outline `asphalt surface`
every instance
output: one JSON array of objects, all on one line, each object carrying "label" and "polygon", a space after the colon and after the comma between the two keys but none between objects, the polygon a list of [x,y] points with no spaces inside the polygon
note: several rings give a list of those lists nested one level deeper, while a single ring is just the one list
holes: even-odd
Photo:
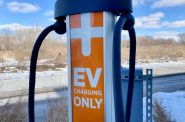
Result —
[{"label": "asphalt surface", "polygon": [[[185,74],[180,74],[182,75],[170,76],[162,77],[158,78],[154,78],[153,81],[153,93],[162,92],[170,92],[181,91],[185,91]],[[146,85],[146,82],[144,82],[144,86],[143,87],[145,92]]]}]

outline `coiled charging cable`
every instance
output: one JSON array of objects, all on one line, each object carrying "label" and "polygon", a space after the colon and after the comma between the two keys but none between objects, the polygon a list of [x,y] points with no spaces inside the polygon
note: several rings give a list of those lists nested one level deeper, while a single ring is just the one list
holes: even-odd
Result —
[{"label": "coiled charging cable", "polygon": [[[133,27],[135,22],[134,19],[134,17],[130,14],[121,14],[119,18],[117,23],[116,24],[114,32],[113,41],[113,86],[114,96],[115,112],[115,116],[116,122],[130,122],[131,110],[132,106],[132,102],[134,83],[135,71],[135,67],[136,49],[136,36],[134,27]],[[126,110],[124,113],[124,109],[121,86],[121,33],[123,29],[128,31],[130,39],[130,45],[129,72],[128,88],[126,106]]]}]

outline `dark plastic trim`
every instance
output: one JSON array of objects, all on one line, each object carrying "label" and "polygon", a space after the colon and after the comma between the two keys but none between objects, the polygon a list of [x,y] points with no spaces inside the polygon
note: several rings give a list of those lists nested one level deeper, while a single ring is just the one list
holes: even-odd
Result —
[{"label": "dark plastic trim", "polygon": [[57,0],[55,4],[55,19],[58,19],[62,17],[62,18],[68,15],[83,13],[92,12],[105,11],[109,11],[117,13],[117,14],[122,13],[131,13],[132,11],[132,0]]}]

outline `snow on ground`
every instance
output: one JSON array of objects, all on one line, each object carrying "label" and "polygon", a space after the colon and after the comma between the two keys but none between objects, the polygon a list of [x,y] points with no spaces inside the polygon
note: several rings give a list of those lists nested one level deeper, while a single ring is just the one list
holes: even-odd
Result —
[{"label": "snow on ground", "polygon": [[154,62],[148,63],[137,63],[136,66],[141,67],[139,66],[144,67],[150,68],[159,67],[173,67],[171,66],[175,67],[181,65],[185,65],[185,61],[168,61],[170,62],[162,63],[158,63]]},{"label": "snow on ground", "polygon": [[[29,71],[24,71],[22,72],[21,70],[20,72],[12,73],[1,73],[0,76],[0,81],[3,80],[8,80],[15,79],[13,80],[18,79],[28,79],[29,77]],[[47,71],[37,72],[37,77],[43,77],[43,76],[47,77],[52,76],[56,76],[67,75],[67,69],[65,68],[60,68],[60,71]]]},{"label": "snow on ground", "polygon": [[[0,62],[0,67],[16,67],[17,66],[19,62],[17,60],[13,59],[4,59],[4,60]],[[52,65],[54,64],[48,63],[54,61],[51,59],[41,59],[43,60],[38,60],[37,63],[37,65],[43,65],[41,64],[48,65],[46,64]],[[25,61],[21,62],[24,63],[28,68],[30,64],[30,62],[29,61]]]},{"label": "snow on ground", "polygon": [[[139,61],[136,63],[136,67],[144,69],[143,70],[144,75],[146,70],[147,69],[153,69],[153,76],[167,75],[169,74],[184,73],[185,73],[185,61],[183,60],[179,61],[181,60],[177,61],[173,61],[163,62],[152,61],[148,63],[139,62]],[[122,62],[122,66],[124,67],[128,67],[128,63],[124,62]]]},{"label": "snow on ground", "polygon": [[[59,92],[54,92],[44,93],[36,94],[35,96],[35,100],[38,101],[47,101],[49,99],[58,99],[62,96],[66,96],[67,95],[67,91],[57,91]],[[20,98],[21,97],[13,97],[11,98],[0,99],[0,107],[4,105],[8,102],[12,103],[10,104],[15,104],[17,100],[18,101]],[[23,98],[22,96],[21,99],[23,102],[27,102],[28,101],[28,97],[27,96],[23,96]]]},{"label": "snow on ground", "polygon": [[17,61],[13,59],[6,59],[1,62],[0,63],[0,67],[6,67],[4,66],[9,67],[11,67],[9,66],[13,67],[18,65],[18,61]]},{"label": "snow on ground", "polygon": [[[179,91],[171,93],[165,93],[161,92],[153,94],[153,100],[157,99],[162,105],[166,110],[166,111],[170,113],[171,117],[177,121],[175,122],[184,122],[185,120],[185,92]],[[146,97],[144,97],[143,100],[143,118],[145,122],[146,120],[145,121],[146,114]]]},{"label": "snow on ground", "polygon": [[[169,71],[170,71],[170,68],[173,70],[172,72],[176,73],[175,72],[174,70],[185,71],[185,61],[181,61],[175,62],[176,61],[171,61],[164,63],[165,62],[160,63],[156,63],[151,61],[151,63],[144,63],[140,61],[139,60],[136,64],[136,67],[139,67],[144,69],[149,68],[153,68],[154,70],[154,75],[157,74],[157,75],[161,73],[162,72],[156,73],[157,70],[157,72],[161,69],[165,69],[165,73],[166,72]],[[17,72],[13,72],[11,71],[16,69],[17,61],[13,60],[7,60],[3,63],[0,63],[0,67],[1,67],[5,66],[8,70],[5,71],[7,72],[0,73],[0,82],[1,80],[18,79],[24,79],[29,77],[29,71],[23,71],[17,70]],[[49,69],[48,70],[48,71],[37,72],[37,77],[42,76],[51,76],[66,75],[67,73],[67,68],[56,68],[55,70]],[[38,63],[38,65],[41,64],[43,65],[45,61],[46,62],[51,60],[39,60]],[[128,62],[124,62],[123,60],[122,65],[124,67],[128,67]],[[27,65],[29,68],[29,66],[27,61]],[[51,64],[50,64],[48,65],[53,65]],[[170,74],[171,74],[171,72],[169,72]],[[46,64],[47,66],[47,63]]]},{"label": "snow on ground", "polygon": [[[136,67],[143,67],[152,68],[158,66],[156,67],[161,67],[161,66],[165,67],[174,66],[174,67],[180,65],[185,65],[185,60],[178,61],[174,61],[160,62],[151,60],[149,63],[144,63],[141,61],[137,61],[136,63]],[[129,66],[128,62],[122,61],[122,66],[125,67]]]},{"label": "snow on ground", "polygon": [[[13,59],[7,59],[2,62],[0,62],[0,68],[4,67],[5,69],[4,71],[0,73],[0,81],[4,80],[19,79],[28,79],[29,77],[29,71],[28,71],[24,71],[17,69],[18,61],[17,61]],[[48,69],[48,71],[45,71],[37,72],[37,77],[41,77],[46,76],[46,77],[51,76],[56,76],[67,75],[67,68],[55,68],[54,70],[52,69]],[[55,65],[51,63],[47,63],[51,61],[50,59],[44,59],[42,60],[38,60],[37,65]],[[29,70],[29,62],[27,61],[23,63],[26,65],[26,66],[28,70]]]}]

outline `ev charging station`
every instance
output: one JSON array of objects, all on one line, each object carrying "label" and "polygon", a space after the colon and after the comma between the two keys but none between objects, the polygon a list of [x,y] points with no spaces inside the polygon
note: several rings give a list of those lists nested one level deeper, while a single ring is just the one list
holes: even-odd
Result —
[{"label": "ev charging station", "polygon": [[[40,47],[47,34],[54,30],[56,33],[61,34],[67,33],[67,37],[68,77],[68,102],[69,122],[130,122],[134,87],[135,68],[136,46],[136,37],[134,27],[134,18],[131,14],[132,10],[132,0],[81,0],[77,1],[69,0],[57,0],[55,6],[55,15],[56,23],[46,28],[40,35],[36,41],[32,53],[30,67],[29,97],[29,122],[35,122],[34,109],[34,97],[35,83],[37,59]],[[128,31],[130,39],[130,55],[128,79],[127,93],[123,93],[121,79],[121,32],[123,29]]]},{"label": "ev charging station", "polygon": [[111,44],[112,46],[113,30],[115,25],[115,21],[116,15],[106,12],[92,12],[90,13],[86,13],[78,14],[67,16],[67,28],[68,38],[67,42],[68,54],[68,67],[69,75],[68,79],[69,79],[68,85],[69,99],[69,121],[77,122],[81,122],[86,121],[90,122],[101,121],[99,122],[107,121],[111,121],[113,115],[112,110],[114,105],[112,100],[113,96],[112,79],[112,69],[109,68],[112,67],[112,55],[111,51],[112,49]]}]

